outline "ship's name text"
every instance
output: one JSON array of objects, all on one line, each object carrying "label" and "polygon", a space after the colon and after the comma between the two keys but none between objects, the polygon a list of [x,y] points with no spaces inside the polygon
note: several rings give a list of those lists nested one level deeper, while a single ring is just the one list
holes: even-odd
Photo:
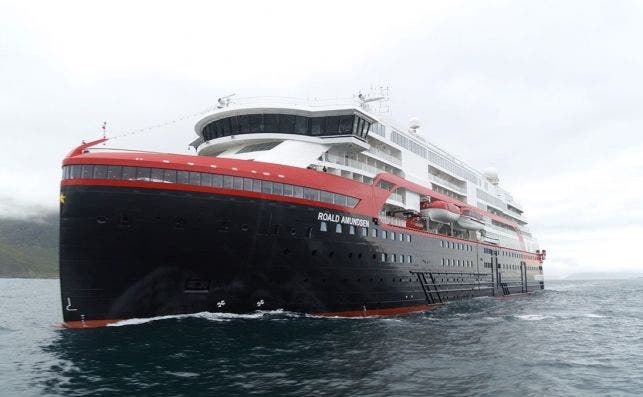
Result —
[{"label": "ship's name text", "polygon": [[340,215],[338,214],[333,214],[325,212],[318,212],[318,220],[345,224],[349,225],[365,227],[369,227],[369,220]]}]

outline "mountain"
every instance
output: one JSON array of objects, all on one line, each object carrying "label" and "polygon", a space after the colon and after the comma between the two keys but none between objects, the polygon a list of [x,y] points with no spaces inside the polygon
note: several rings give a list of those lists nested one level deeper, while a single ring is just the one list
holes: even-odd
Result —
[{"label": "mountain", "polygon": [[0,219],[0,277],[39,278],[53,278],[58,277],[58,258],[59,218],[58,213],[49,213],[22,219],[4,217]]}]

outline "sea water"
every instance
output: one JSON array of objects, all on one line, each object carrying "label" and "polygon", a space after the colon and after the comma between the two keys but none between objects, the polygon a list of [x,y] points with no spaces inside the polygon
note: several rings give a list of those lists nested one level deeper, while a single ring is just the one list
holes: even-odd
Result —
[{"label": "sea water", "polygon": [[0,279],[0,395],[14,396],[67,395],[266,395],[465,396],[643,395],[643,279],[591,281],[547,281],[546,290],[529,296],[506,299],[485,298],[456,302],[430,312],[385,318],[320,318],[279,311],[241,315],[212,313],[129,320],[102,329],[62,330],[58,280]]}]

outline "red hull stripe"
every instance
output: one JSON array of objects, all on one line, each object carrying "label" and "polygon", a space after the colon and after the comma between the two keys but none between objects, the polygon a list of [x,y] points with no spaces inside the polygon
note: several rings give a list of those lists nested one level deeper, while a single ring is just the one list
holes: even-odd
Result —
[{"label": "red hull stripe", "polygon": [[393,316],[397,315],[430,310],[445,304],[422,304],[424,305],[420,305],[381,309],[372,309],[348,311],[313,313],[317,316],[325,316],[329,317],[333,316],[340,317],[357,317],[380,316]]},{"label": "red hull stripe", "polygon": [[61,325],[65,328],[73,329],[90,328],[95,328],[104,327],[110,324],[115,323],[122,320],[115,319],[110,320],[95,320],[77,321],[73,321],[63,322]]}]

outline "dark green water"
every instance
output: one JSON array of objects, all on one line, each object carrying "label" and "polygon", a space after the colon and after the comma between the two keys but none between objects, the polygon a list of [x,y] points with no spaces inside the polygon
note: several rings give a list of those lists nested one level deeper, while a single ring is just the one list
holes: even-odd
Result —
[{"label": "dark green water", "polygon": [[129,325],[90,330],[67,330],[57,327],[60,317],[58,281],[0,279],[0,395],[249,395],[335,395],[404,396],[455,395],[460,396],[643,395],[643,279],[581,282],[548,282],[546,291],[524,298],[502,300],[489,298],[456,303],[432,312],[391,318],[343,319],[306,317],[287,313],[258,313],[245,316],[205,314],[151,321],[131,321]]}]

